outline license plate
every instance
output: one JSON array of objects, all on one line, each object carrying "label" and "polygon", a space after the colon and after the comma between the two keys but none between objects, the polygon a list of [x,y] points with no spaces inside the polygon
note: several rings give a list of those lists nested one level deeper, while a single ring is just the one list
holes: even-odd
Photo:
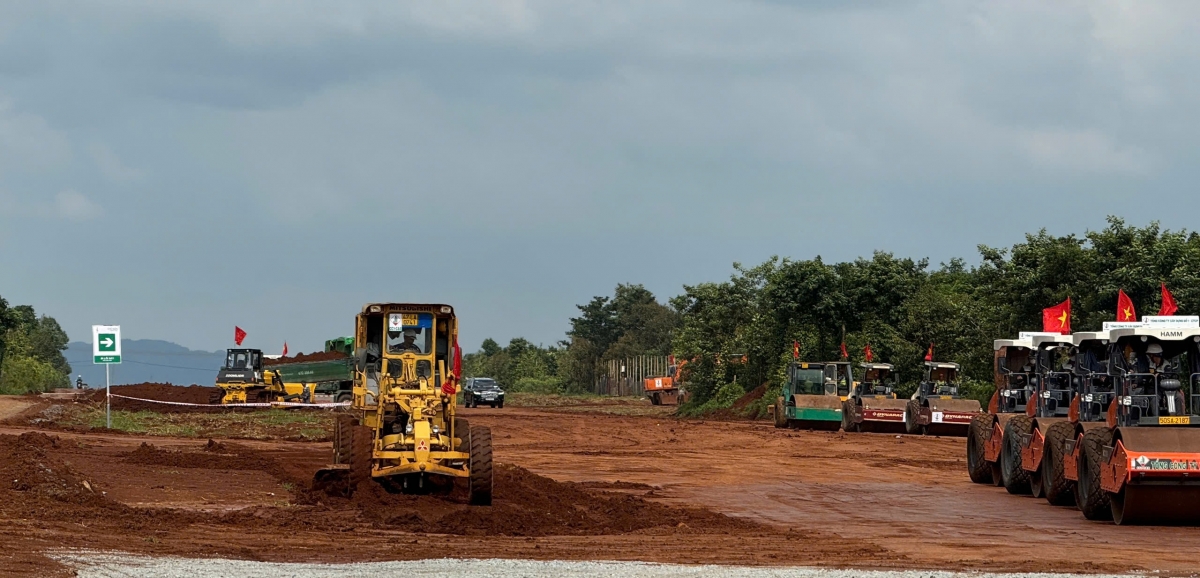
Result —
[{"label": "license plate", "polygon": [[1158,422],[1161,425],[1190,425],[1190,416],[1171,416],[1167,417],[1159,417]]}]

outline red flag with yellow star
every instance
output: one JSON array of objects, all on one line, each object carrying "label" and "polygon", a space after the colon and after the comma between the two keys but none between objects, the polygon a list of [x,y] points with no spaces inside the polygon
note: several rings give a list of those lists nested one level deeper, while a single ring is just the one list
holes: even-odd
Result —
[{"label": "red flag with yellow star", "polygon": [[1070,298],[1055,306],[1043,309],[1043,332],[1055,332],[1063,334],[1071,334],[1071,328],[1070,321],[1071,307]]},{"label": "red flag with yellow star", "polygon": [[1124,322],[1131,322],[1137,320],[1136,313],[1132,300],[1123,290],[1119,290],[1117,309],[1117,321]]},{"label": "red flag with yellow star", "polygon": [[1178,309],[1177,303],[1170,292],[1163,282],[1162,287],[1162,304],[1158,315],[1163,316],[1168,316],[1175,315]]}]

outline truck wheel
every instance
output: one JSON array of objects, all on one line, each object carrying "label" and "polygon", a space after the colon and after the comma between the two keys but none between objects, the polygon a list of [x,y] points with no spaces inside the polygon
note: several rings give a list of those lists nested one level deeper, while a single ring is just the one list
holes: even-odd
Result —
[{"label": "truck wheel", "polygon": [[500,401],[496,403],[498,408],[503,408],[504,404],[504,402],[503,401]]},{"label": "truck wheel", "polygon": [[1113,432],[1107,428],[1096,428],[1085,432],[1082,441],[1083,446],[1080,456],[1076,502],[1078,507],[1088,520],[1109,520],[1113,517],[1109,496],[1100,486],[1100,474],[1103,448],[1111,443]]},{"label": "truck wheel", "polygon": [[497,404],[495,403],[497,402],[492,402],[488,405],[492,408],[495,409]]},{"label": "truck wheel", "polygon": [[1074,505],[1075,482],[1064,478],[1063,450],[1066,440],[1075,438],[1075,426],[1069,422],[1058,422],[1048,428],[1045,441],[1041,471],[1045,488],[1045,496],[1051,505],[1062,506]]},{"label": "truck wheel", "polygon": [[371,428],[363,426],[352,426],[351,431],[351,436],[350,466],[348,480],[350,493],[354,492],[360,484],[371,479],[371,474],[374,434]]},{"label": "truck wheel", "polygon": [[1011,494],[1019,495],[1031,493],[1029,474],[1021,466],[1021,448],[1018,434],[1030,434],[1032,427],[1032,419],[1025,415],[1018,415],[1010,420],[1006,425],[1000,459],[1004,484],[1005,489]]},{"label": "truck wheel", "polygon": [[987,439],[992,433],[991,425],[993,418],[992,414],[982,413],[974,417],[968,430],[967,443],[967,464],[969,476],[972,482],[984,484],[993,482],[991,468],[985,458],[986,452],[985,447]]},{"label": "truck wheel", "polygon": [[335,399],[335,403],[347,403],[352,401],[353,396],[351,392],[342,392],[337,395]]},{"label": "truck wheel", "polygon": [[905,426],[907,434],[918,435],[924,435],[925,431],[925,427],[918,423],[918,417],[920,413],[921,406],[919,400],[914,399],[909,401],[906,407],[905,418]]},{"label": "truck wheel", "polygon": [[492,449],[490,428],[478,426],[470,429],[470,488],[469,501],[470,505],[490,506],[492,502],[493,476],[492,463]]}]

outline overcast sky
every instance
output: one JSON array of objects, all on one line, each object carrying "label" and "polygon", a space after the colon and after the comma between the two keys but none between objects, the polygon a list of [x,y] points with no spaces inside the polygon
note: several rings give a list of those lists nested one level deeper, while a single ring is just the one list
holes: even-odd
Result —
[{"label": "overcast sky", "polygon": [[369,301],[435,301],[456,305],[468,350],[490,335],[502,342],[519,335],[548,345],[562,338],[576,305],[623,282],[643,283],[665,300],[686,284],[727,279],[734,261],[755,265],[773,255],[844,260],[883,249],[903,256],[977,260],[976,244],[1009,245],[1042,226],[1057,234],[1103,228],[1105,214],[1117,214],[1140,226],[1157,218],[1165,227],[1198,229],[1200,2],[713,2],[458,1],[402,2],[206,1],[0,2],[0,296],[58,318],[73,339],[90,340],[90,324],[122,324],[126,338],[156,338],[210,350],[231,346],[235,323],[248,331],[250,346],[311,351],[329,337],[351,333],[353,315]]}]

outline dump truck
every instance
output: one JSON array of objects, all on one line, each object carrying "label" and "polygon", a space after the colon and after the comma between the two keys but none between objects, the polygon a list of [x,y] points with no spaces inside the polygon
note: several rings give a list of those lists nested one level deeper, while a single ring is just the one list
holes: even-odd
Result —
[{"label": "dump truck", "polygon": [[906,432],[912,434],[921,434],[966,436],[973,418],[983,410],[978,401],[962,398],[960,392],[961,385],[959,379],[960,367],[958,363],[926,361],[922,379],[912,397],[906,404],[905,417]]},{"label": "dump truck", "polygon": [[[1078,382],[1074,373],[1074,341],[1073,336],[1058,334],[1032,336],[1034,368],[1031,397],[1028,401],[1024,415],[1017,415],[1007,422],[1004,433],[1004,443],[1000,460],[1006,491],[1015,494],[1030,494],[1037,499],[1047,497],[1047,491],[1053,496],[1052,503],[1065,505],[1074,502],[1068,491],[1068,484],[1061,472],[1061,460],[1054,460],[1046,452],[1048,444],[1052,453],[1060,452],[1065,441],[1072,438],[1073,427],[1068,421],[1068,411],[1076,392],[1075,386]],[[1044,464],[1049,458],[1054,463]]]},{"label": "dump truck", "polygon": [[905,433],[904,417],[907,400],[897,399],[895,392],[897,378],[892,364],[882,363],[861,363],[862,379],[853,383],[847,399],[843,403],[842,417],[843,421],[842,428],[848,432]]},{"label": "dump truck", "polygon": [[[1105,421],[1108,408],[1115,395],[1113,378],[1109,373],[1109,331],[1081,332],[1074,334],[1074,359],[1073,368],[1075,393],[1068,409],[1067,426],[1056,424],[1047,432],[1042,472],[1048,472],[1053,481],[1047,486],[1047,500],[1054,505],[1074,505],[1082,511],[1090,512],[1090,517],[1106,518],[1112,515],[1107,495],[1099,487],[1080,485],[1078,466],[1083,448],[1083,438],[1089,430],[1106,426]],[[1060,446],[1058,440],[1065,437]],[[1058,480],[1059,471],[1062,479]]]},{"label": "dump truck", "polygon": [[218,373],[216,385],[220,390],[220,398],[213,401],[225,404],[275,402],[280,401],[310,403],[323,399],[343,403],[351,400],[353,337],[342,337],[325,341],[325,353],[338,354],[329,359],[313,361],[290,361],[286,358],[271,359],[258,349],[228,349],[225,363]]},{"label": "dump truck", "polygon": [[450,492],[459,480],[465,484],[470,505],[491,505],[493,484],[491,432],[488,427],[470,426],[466,420],[456,416],[456,396],[460,389],[461,351],[457,344],[458,326],[453,307],[442,304],[375,303],[366,305],[356,318],[352,408],[340,417],[334,425],[333,464],[317,472],[313,486],[350,494],[366,483],[373,480],[393,491],[415,493]]},{"label": "dump truck", "polygon": [[[1200,522],[1200,428],[1200,349],[1200,327],[1140,327],[1112,330],[1109,334],[1109,374],[1114,380],[1115,399],[1108,407],[1105,426],[1091,429],[1084,433],[1079,467],[1080,491],[1098,486],[1108,497],[1111,518],[1118,524],[1168,524]],[[1103,512],[1084,510],[1084,515],[1092,519],[1103,517]]]},{"label": "dump truck", "polygon": [[853,381],[850,362],[792,362],[787,371],[787,378],[773,409],[775,427],[836,431],[842,426],[842,403],[848,397]]},{"label": "dump truck", "polygon": [[1018,414],[1023,414],[1032,392],[1033,357],[1031,340],[1027,337],[1016,339],[1002,339],[994,341],[994,382],[996,389],[991,398],[986,412],[982,412],[973,418],[968,430],[967,443],[967,466],[970,479],[976,483],[989,483],[999,486],[1004,485],[1003,471],[1000,465],[1000,457],[1003,445],[1003,433],[1008,421]]}]

